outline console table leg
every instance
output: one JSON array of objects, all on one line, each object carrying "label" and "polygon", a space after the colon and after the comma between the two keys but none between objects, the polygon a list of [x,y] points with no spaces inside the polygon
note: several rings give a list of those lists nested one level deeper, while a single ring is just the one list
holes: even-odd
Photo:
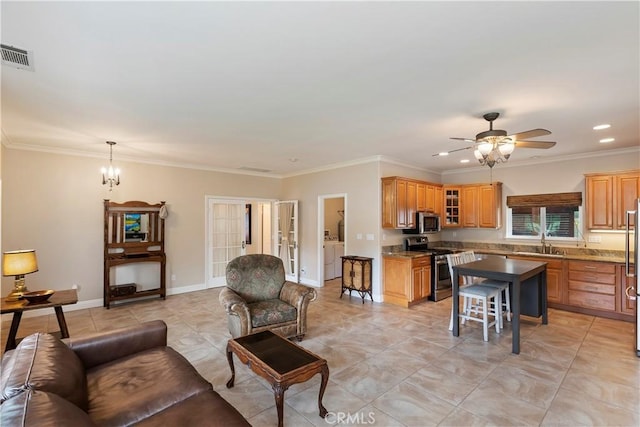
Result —
[{"label": "console table leg", "polygon": [[227,357],[228,361],[231,371],[231,377],[226,384],[227,389],[228,388],[232,388],[234,385],[235,376],[235,372],[233,360],[233,354],[228,344],[227,346]]},{"label": "console table leg", "polygon": [[322,403],[323,396],[327,385],[329,376],[329,370],[328,365],[325,364],[322,368],[321,373],[321,383],[318,400],[319,412],[319,417],[325,418],[327,414],[327,410]]},{"label": "console table leg", "polygon": [[63,310],[61,306],[56,306],[54,308],[57,319],[59,326],[62,338],[68,338],[70,337],[68,329],[65,318],[63,312]]},{"label": "console table leg", "polygon": [[16,336],[21,319],[22,315],[22,311],[17,311],[13,313],[12,322],[10,328],[9,334],[7,338],[7,344],[6,342],[5,352],[16,348]]}]

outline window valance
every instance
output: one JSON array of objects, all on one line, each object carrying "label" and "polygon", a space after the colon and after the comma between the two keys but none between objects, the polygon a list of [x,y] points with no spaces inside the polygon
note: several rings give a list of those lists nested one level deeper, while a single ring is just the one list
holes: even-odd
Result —
[{"label": "window valance", "polygon": [[561,193],[539,194],[516,196],[507,196],[507,205],[509,208],[520,207],[574,207],[582,205],[582,192],[568,192],[566,193]]}]

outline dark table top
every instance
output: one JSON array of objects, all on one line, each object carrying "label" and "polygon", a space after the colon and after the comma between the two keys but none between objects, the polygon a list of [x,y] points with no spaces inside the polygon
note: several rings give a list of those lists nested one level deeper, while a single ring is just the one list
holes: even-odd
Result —
[{"label": "dark table top", "polygon": [[546,268],[546,262],[542,262],[503,258],[487,258],[472,262],[453,266],[453,269],[458,271],[459,275],[472,275],[493,278],[504,280],[509,280],[509,278],[518,277],[523,280],[538,273]]},{"label": "dark table top", "polygon": [[243,347],[259,359],[277,372],[282,375],[299,368],[322,359],[311,353],[299,346],[283,338],[268,330],[258,333],[244,336],[233,339],[236,343]]},{"label": "dark table top", "polygon": [[0,298],[1,314],[19,312],[38,309],[73,304],[77,303],[78,299],[76,289],[70,289],[68,290],[64,290],[56,291],[47,301],[38,303],[30,303],[26,300],[8,301],[4,298]]}]

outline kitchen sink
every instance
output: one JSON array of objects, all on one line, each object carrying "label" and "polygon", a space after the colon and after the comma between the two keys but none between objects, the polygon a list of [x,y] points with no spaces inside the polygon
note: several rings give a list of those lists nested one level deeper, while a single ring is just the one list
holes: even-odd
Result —
[{"label": "kitchen sink", "polygon": [[559,253],[553,254],[544,254],[536,252],[531,252],[517,251],[512,253],[515,255],[534,256],[542,257],[563,258],[565,254],[557,254]]}]

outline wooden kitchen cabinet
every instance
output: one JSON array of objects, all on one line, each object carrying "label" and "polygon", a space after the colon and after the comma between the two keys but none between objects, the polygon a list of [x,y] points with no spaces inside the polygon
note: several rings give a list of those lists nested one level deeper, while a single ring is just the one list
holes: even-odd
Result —
[{"label": "wooden kitchen cabinet", "polygon": [[443,223],[443,227],[488,228],[500,228],[502,215],[502,183],[497,182],[489,184],[473,184],[458,186],[444,186],[444,207],[445,215]]},{"label": "wooden kitchen cabinet", "polygon": [[436,206],[441,204],[441,197],[437,200],[437,191],[438,185],[422,181],[399,177],[384,177],[382,181],[382,228],[401,229],[415,228],[416,211],[435,211]]},{"label": "wooden kitchen cabinet", "polygon": [[425,300],[431,295],[431,262],[430,255],[421,256],[412,258],[389,255],[383,255],[383,262],[382,279],[383,285],[383,294],[384,302],[407,307]]},{"label": "wooden kitchen cabinet", "polygon": [[441,186],[433,186],[434,190],[434,212],[437,214],[442,218],[443,218],[443,187]]},{"label": "wooden kitchen cabinet", "polygon": [[448,187],[443,187],[444,201],[444,218],[441,225],[443,228],[448,227],[460,227],[461,225],[461,191],[460,187]]},{"label": "wooden kitchen cabinet", "polygon": [[615,312],[620,303],[617,303],[619,295],[616,283],[616,264],[603,262],[573,261],[568,261],[568,304],[573,306],[591,309]]},{"label": "wooden kitchen cabinet", "polygon": [[560,259],[554,259],[539,257],[513,256],[509,255],[508,258],[518,259],[539,262],[547,262],[547,301],[550,303],[557,303],[562,304],[564,301],[563,282],[564,284],[564,261]]},{"label": "wooden kitchen cabinet", "polygon": [[478,201],[478,187],[474,185],[470,185],[462,187],[461,192],[461,201],[460,199],[462,222],[462,226],[470,228],[478,227],[478,214],[479,210]]},{"label": "wooden kitchen cabinet", "polygon": [[623,230],[626,226],[626,211],[636,209],[635,201],[640,195],[640,171],[629,171],[611,174],[585,174],[585,183],[587,218],[587,228],[591,230]]}]

